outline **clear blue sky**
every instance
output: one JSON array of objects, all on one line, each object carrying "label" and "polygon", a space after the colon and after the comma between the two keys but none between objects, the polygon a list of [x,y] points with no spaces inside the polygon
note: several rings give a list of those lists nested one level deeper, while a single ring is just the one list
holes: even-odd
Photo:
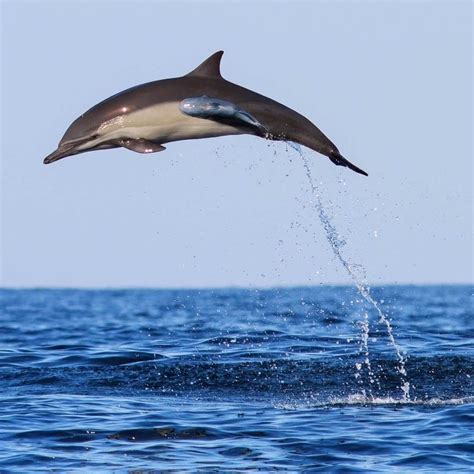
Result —
[{"label": "clear blue sky", "polygon": [[267,286],[350,282],[333,257],[314,209],[302,163],[295,152],[253,137],[238,136],[168,144],[165,152],[144,156],[122,149],[89,153],[46,166],[41,162],[56,146],[70,122],[100,100],[138,83],[185,74],[214,51],[224,49],[222,69],[225,78],[285,103],[313,120],[350,160],[370,173],[368,178],[332,165],[327,159],[308,150],[313,176],[322,183],[323,199],[346,243],[344,254],[351,260],[363,264],[372,283],[472,282],[472,2],[95,2],[37,2],[3,1],[2,9],[2,223],[1,284],[5,286]]}]

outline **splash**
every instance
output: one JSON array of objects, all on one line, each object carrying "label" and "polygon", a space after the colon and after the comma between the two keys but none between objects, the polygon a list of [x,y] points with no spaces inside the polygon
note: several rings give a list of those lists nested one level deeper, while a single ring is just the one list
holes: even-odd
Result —
[{"label": "splash", "polygon": [[[401,379],[401,384],[400,388],[403,394],[403,401],[410,401],[410,385],[407,380],[406,359],[395,339],[393,332],[393,328],[389,320],[380,307],[379,303],[373,298],[370,292],[370,287],[367,282],[364,268],[358,264],[352,263],[343,256],[341,249],[346,243],[337,230],[326,211],[321,198],[321,194],[311,174],[311,170],[307,159],[299,145],[289,142],[289,145],[298,152],[302,159],[313,197],[311,203],[315,205],[320,220],[333,253],[336,258],[340,263],[354,282],[359,293],[362,297],[376,312],[379,318],[379,323],[384,325],[386,329],[389,341],[396,355],[398,361],[398,365],[397,369]],[[369,377],[369,381],[376,381],[370,364],[368,340],[369,332],[369,325],[368,314],[366,313],[361,324],[362,336],[361,334],[362,349],[365,355],[364,363],[367,367]]]},{"label": "splash", "polygon": [[275,408],[289,411],[305,409],[332,408],[368,406],[367,407],[375,406],[388,407],[395,407],[399,408],[403,407],[418,406],[431,408],[455,406],[469,404],[473,402],[473,397],[457,398],[448,398],[446,399],[434,397],[429,399],[413,399],[402,400],[392,397],[369,397],[363,392],[349,395],[345,397],[330,397],[327,401],[308,398],[300,401],[287,401],[274,403]]},{"label": "splash", "polygon": [[[360,348],[359,352],[363,355],[364,359],[363,362],[367,369],[369,383],[372,385],[377,383],[377,386],[380,390],[380,380],[376,376],[373,371],[370,360],[369,341],[369,333],[370,329],[369,320],[369,315],[367,311],[364,311],[363,319],[359,323],[360,328],[361,332],[360,341]],[[355,365],[357,370],[356,374],[356,378],[360,378],[360,373],[362,369],[362,364],[359,363]],[[369,389],[368,397],[373,398],[371,389]]]}]

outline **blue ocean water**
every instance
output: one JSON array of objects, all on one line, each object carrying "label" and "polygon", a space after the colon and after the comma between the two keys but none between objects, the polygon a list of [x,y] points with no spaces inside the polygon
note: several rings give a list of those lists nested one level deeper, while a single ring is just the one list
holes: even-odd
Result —
[{"label": "blue ocean water", "polygon": [[372,289],[372,294],[389,320],[403,358],[405,373],[380,315],[354,288],[324,286],[311,288],[188,290],[0,290],[0,471],[9,472],[57,471],[62,472],[116,471],[155,472],[167,471],[232,472],[240,470],[326,472],[472,472],[474,468],[474,324],[471,286],[392,286]]}]

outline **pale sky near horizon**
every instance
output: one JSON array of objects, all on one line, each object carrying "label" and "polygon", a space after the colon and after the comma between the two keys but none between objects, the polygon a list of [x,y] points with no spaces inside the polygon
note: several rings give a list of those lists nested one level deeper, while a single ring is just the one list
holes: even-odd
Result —
[{"label": "pale sky near horizon", "polygon": [[350,261],[362,264],[371,283],[472,283],[472,2],[105,2],[42,2],[4,1],[1,5],[2,47],[2,157],[1,272],[0,286],[128,287],[191,287],[305,285],[351,282],[331,252],[312,202],[301,158],[283,143],[273,145],[253,137],[240,136],[170,143],[164,152],[145,156],[121,149],[91,152],[46,166],[41,162],[56,146],[69,124],[94,104],[133,85],[187,73],[214,51],[224,49],[223,77],[282,102],[308,117],[336,143],[343,155],[370,174],[367,178],[333,165],[327,158],[307,150],[313,176],[320,184],[323,202],[346,243],[342,252]]}]

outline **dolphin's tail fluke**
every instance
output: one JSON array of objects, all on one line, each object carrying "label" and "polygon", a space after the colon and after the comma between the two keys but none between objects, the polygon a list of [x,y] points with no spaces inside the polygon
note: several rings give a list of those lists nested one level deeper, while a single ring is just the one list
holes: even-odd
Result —
[{"label": "dolphin's tail fluke", "polygon": [[336,165],[338,166],[342,166],[347,167],[352,170],[358,173],[363,175],[368,176],[368,173],[367,173],[353,164],[345,158],[337,151],[331,151],[329,155],[330,160]]}]

